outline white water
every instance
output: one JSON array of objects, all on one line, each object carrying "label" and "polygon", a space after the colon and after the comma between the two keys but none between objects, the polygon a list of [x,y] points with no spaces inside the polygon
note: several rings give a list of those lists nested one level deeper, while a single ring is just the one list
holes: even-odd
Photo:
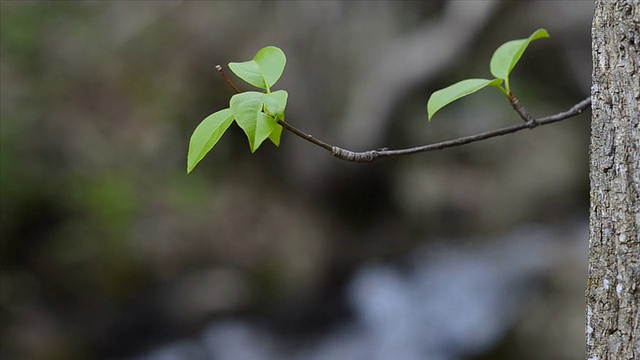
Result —
[{"label": "white water", "polygon": [[537,290],[531,285],[536,278],[548,277],[550,268],[572,254],[586,255],[587,243],[587,224],[581,223],[563,232],[532,226],[523,227],[496,240],[470,239],[465,246],[450,246],[446,241],[420,249],[401,261],[402,269],[386,264],[370,264],[359,269],[351,280],[346,290],[350,307],[355,315],[348,323],[341,324],[332,331],[304,344],[300,344],[272,334],[266,329],[249,322],[239,320],[213,324],[197,338],[170,344],[136,359],[146,360],[202,359],[207,360],[388,360],[444,360],[463,359],[487,351],[497,344],[512,326],[519,312],[526,311],[526,299]]}]

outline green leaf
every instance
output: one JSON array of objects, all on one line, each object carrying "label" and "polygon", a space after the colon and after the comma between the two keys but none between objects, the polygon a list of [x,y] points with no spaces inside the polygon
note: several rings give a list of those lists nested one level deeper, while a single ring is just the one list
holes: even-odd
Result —
[{"label": "green leaf", "polygon": [[237,123],[244,130],[249,142],[251,152],[255,152],[264,140],[270,136],[279,125],[277,123],[274,118],[262,112],[263,106],[263,93],[255,92],[245,92],[233,96],[230,101],[230,106]]},{"label": "green leaf", "polygon": [[263,89],[267,88],[262,72],[258,64],[253,60],[248,61],[239,63],[235,62],[230,62],[228,65],[232,72],[240,78],[250,84],[259,88]]},{"label": "green leaf", "polygon": [[269,88],[273,86],[280,78],[284,70],[286,63],[286,57],[284,53],[280,48],[273,46],[268,46],[258,51],[258,52],[254,58],[254,60],[261,68],[266,83]]},{"label": "green leaf", "polygon": [[437,91],[432,94],[427,103],[428,116],[429,122],[435,113],[450,103],[458,99],[473,93],[488,86],[500,87],[503,81],[500,79],[487,80],[489,79],[466,79]]},{"label": "green leaf", "polygon": [[284,112],[286,107],[288,96],[288,92],[284,90],[280,90],[264,95],[262,100],[264,105],[264,111],[276,119],[284,119]]},{"label": "green leaf", "polygon": [[509,84],[508,77],[526,49],[531,42],[537,39],[550,37],[548,33],[545,29],[538,29],[526,39],[513,40],[505,43],[496,50],[493,55],[490,62],[490,69],[493,76],[506,81],[507,91],[509,91]]},{"label": "green leaf", "polygon": [[253,86],[269,91],[270,87],[272,87],[282,75],[286,62],[286,58],[284,52],[280,49],[274,46],[267,46],[258,51],[252,60],[244,62],[230,62],[229,67],[236,75]]},{"label": "green leaf", "polygon": [[281,137],[283,130],[282,126],[278,125],[276,125],[276,127],[269,136],[269,138],[274,145],[279,146],[280,144]]},{"label": "green leaf", "polygon": [[[279,90],[274,92],[264,95],[262,100],[264,107],[264,112],[271,116],[276,120],[284,120],[284,113],[286,106],[288,97],[288,93],[284,90]],[[276,124],[276,128],[273,131],[269,136],[269,139],[277,146],[279,146],[282,132],[282,126]]]},{"label": "green leaf", "polygon": [[233,114],[231,109],[228,108],[214,113],[207,117],[197,126],[192,135],[190,140],[187,163],[187,173],[190,173],[195,167],[213,147],[219,140],[224,133],[234,120]]}]

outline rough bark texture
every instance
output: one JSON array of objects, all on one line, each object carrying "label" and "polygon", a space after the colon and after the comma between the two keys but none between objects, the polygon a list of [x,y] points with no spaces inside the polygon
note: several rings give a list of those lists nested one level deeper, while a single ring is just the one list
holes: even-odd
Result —
[{"label": "rough bark texture", "polygon": [[592,128],[590,152],[591,205],[590,212],[589,275],[586,293],[587,317],[587,360],[621,359],[640,359],[640,230],[640,52],[640,0],[596,0],[592,32],[593,68],[592,85]]}]

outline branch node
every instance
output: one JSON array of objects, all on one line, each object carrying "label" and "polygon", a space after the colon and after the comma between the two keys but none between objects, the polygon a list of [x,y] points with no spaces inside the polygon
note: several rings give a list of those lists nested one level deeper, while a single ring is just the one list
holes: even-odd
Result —
[{"label": "branch node", "polygon": [[362,152],[356,152],[350,151],[333,145],[332,150],[332,155],[338,158],[346,161],[355,162],[370,162],[376,159],[379,154],[377,150],[373,150]]}]

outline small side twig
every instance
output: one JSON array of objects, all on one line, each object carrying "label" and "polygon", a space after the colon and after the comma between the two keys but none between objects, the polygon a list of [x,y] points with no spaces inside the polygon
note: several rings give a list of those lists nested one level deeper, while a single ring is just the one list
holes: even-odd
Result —
[{"label": "small side twig", "polygon": [[[278,120],[278,124],[279,124],[284,128],[295,135],[327,150],[331,152],[334,147],[296,128],[292,125],[288,123],[283,120]],[[240,91],[226,74],[223,69],[220,65],[216,65],[215,68],[221,75],[225,80],[229,86],[233,89],[236,94],[240,93]]]},{"label": "small side twig", "polygon": [[222,67],[223,66],[217,65],[215,67],[218,72],[220,73],[227,83],[235,92],[236,93],[240,93],[239,89],[238,89],[225,73]]},{"label": "small side twig", "polygon": [[530,128],[532,128],[538,125],[535,118],[533,118],[523,106],[520,102],[518,98],[509,92],[508,97],[510,103],[514,109]]},{"label": "small side twig", "polygon": [[[335,157],[346,161],[359,163],[366,162],[370,162],[379,158],[399,156],[444,149],[468,144],[496,137],[561,121],[578,115],[591,106],[591,98],[589,97],[581,101],[568,110],[557,114],[537,119],[532,117],[516,97],[510,94],[509,100],[513,108],[525,122],[522,124],[515,125],[455,139],[421,146],[402,149],[392,150],[386,149],[362,151],[352,151],[331,145],[312,136],[288,123],[283,120],[278,120],[278,124],[293,134],[330,152]],[[229,85],[236,93],[241,93],[238,89],[226,75],[220,65],[215,66]]]}]

